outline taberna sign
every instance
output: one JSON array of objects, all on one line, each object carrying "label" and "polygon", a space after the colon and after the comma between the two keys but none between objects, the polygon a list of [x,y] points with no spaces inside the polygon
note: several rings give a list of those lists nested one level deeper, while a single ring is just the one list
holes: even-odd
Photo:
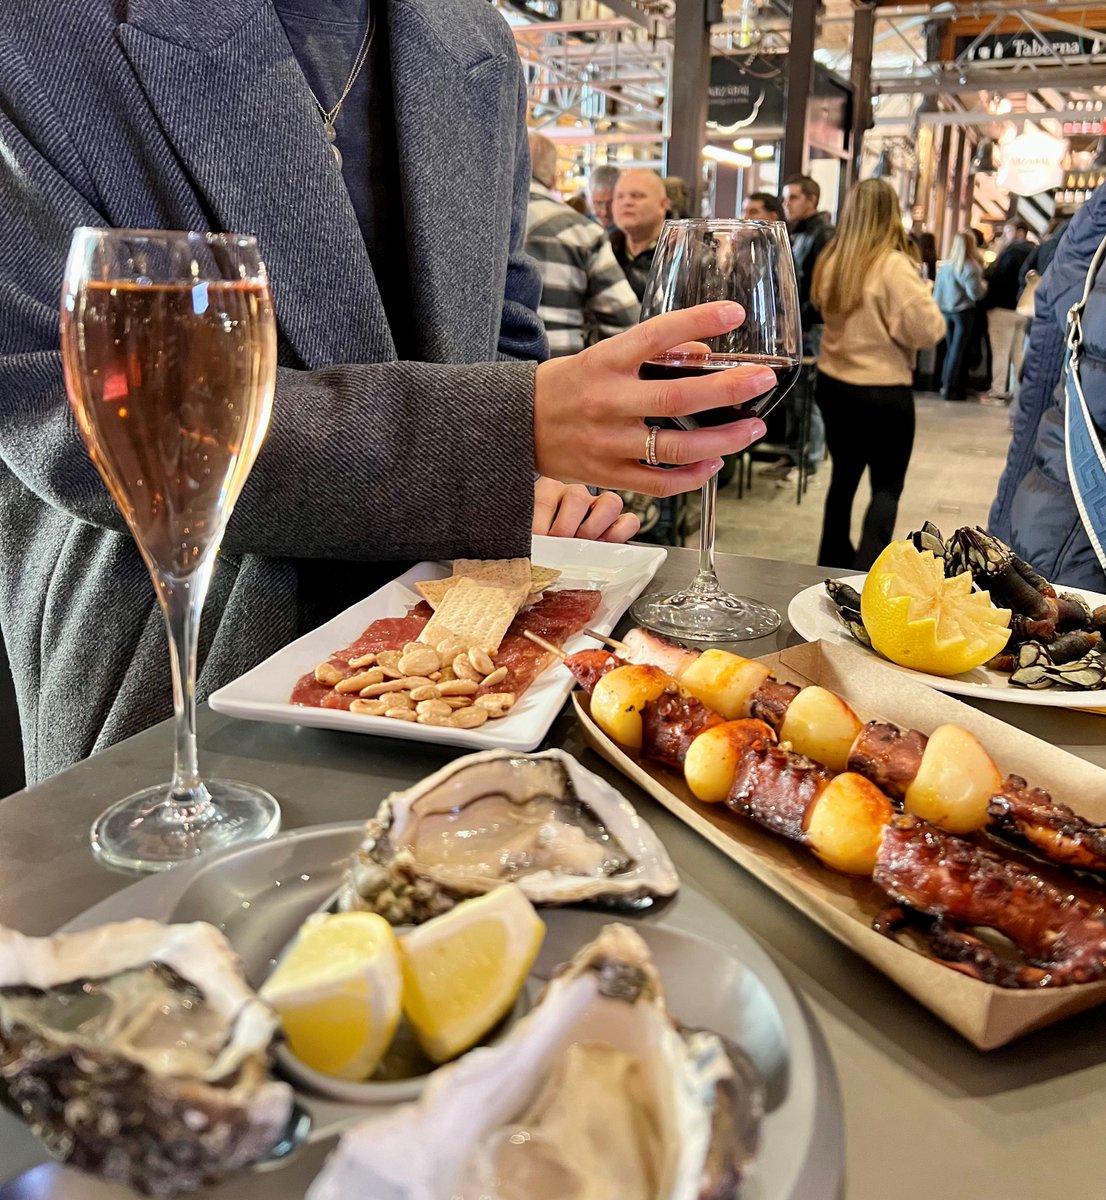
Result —
[{"label": "taberna sign", "polygon": [[1038,35],[1023,29],[1015,33],[993,34],[980,38],[962,36],[955,38],[954,49],[957,57],[968,50],[968,60],[974,62],[1054,60],[1057,55],[1082,56],[1106,52],[1106,31],[1099,37],[1084,36],[1057,30],[1042,30]]},{"label": "taberna sign", "polygon": [[1062,164],[1067,148],[1065,141],[1053,137],[1036,127],[1030,127],[1019,136],[1000,146],[1001,161],[996,180],[998,186],[1020,196],[1033,196],[1061,186],[1064,179]]},{"label": "taberna sign", "polygon": [[732,136],[740,131],[782,127],[784,114],[783,57],[755,55],[737,59],[718,56],[712,58],[710,83],[708,91],[708,125],[712,133]]}]

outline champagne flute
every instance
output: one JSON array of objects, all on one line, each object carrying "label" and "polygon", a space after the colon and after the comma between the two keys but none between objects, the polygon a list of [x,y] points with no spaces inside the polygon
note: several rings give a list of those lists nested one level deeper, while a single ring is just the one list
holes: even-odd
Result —
[{"label": "champagne flute", "polygon": [[248,783],[200,778],[195,733],[195,680],[200,614],[225,526],[267,430],[275,386],[276,329],[267,276],[253,238],[230,234],[79,228],[74,232],[64,278],[61,314],[61,341],[67,394],[91,457],[128,526],[150,572],[169,635],[175,719],[175,755],[172,781],[138,792],[107,809],[91,827],[92,847],[107,864],[137,870],[160,871],[205,851],[273,835],[280,826],[280,809],[272,795]]},{"label": "champagne flute", "polygon": [[[748,363],[773,368],[777,385],[739,407],[725,406],[677,419],[683,429],[724,424],[745,417],[763,417],[785,396],[797,379],[801,365],[801,325],[793,261],[786,226],[781,222],[693,219],[665,222],[659,238],[641,311],[641,319],[711,301],[738,301],[747,313],[739,328],[704,342],[675,348],[641,365],[641,378],[673,379],[708,375]],[[629,611],[638,624],[670,636],[705,642],[739,641],[767,635],[780,626],[780,614],[764,603],[728,594],[719,583],[714,562],[717,480],[714,476],[702,490],[699,569],[689,586],[675,594],[650,593],[637,600]]]}]

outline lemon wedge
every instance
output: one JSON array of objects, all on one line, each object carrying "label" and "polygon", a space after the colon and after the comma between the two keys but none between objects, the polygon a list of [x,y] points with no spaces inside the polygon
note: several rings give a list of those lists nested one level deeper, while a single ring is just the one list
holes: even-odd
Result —
[{"label": "lemon wedge", "polygon": [[919,551],[908,539],[891,543],[882,551],[867,576],[861,595],[861,617],[875,649],[894,663],[939,676],[956,675],[982,665],[1005,647],[1009,637],[1010,610],[994,607],[987,591],[973,592],[970,572],[946,578],[943,565],[930,551]]},{"label": "lemon wedge", "polygon": [[362,1080],[371,1074],[391,1043],[401,1014],[402,977],[397,939],[386,919],[372,912],[320,914],[309,918],[260,993],[279,1015],[290,1049],[299,1060],[316,1071],[347,1080]]},{"label": "lemon wedge", "polygon": [[403,979],[403,1005],[406,1018],[425,1054],[434,1062],[443,1062],[466,1051],[488,1032],[511,1009],[543,942],[545,926],[522,891],[512,884],[467,901],[405,935],[400,942]]}]

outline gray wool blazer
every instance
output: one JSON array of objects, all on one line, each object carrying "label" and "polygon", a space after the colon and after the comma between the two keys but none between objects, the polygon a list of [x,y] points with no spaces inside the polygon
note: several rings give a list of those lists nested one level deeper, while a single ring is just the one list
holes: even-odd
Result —
[{"label": "gray wool blazer", "polygon": [[388,19],[413,304],[410,319],[421,362],[399,362],[352,205],[328,149],[313,102],[270,0],[0,0],[0,620],[16,680],[29,781],[40,778],[171,713],[169,662],[162,621],[146,571],[84,448],[64,396],[58,341],[58,298],[70,232],[78,224],[255,232],[272,279],[280,331],[280,371],[271,430],[228,528],[202,621],[198,694],[203,697],[294,638],[304,559],[407,560],[429,557],[518,555],[528,551],[533,478],[532,413],[534,360],[545,356],[537,277],[522,251],[529,177],[524,86],[510,30],[484,0],[389,0]]}]

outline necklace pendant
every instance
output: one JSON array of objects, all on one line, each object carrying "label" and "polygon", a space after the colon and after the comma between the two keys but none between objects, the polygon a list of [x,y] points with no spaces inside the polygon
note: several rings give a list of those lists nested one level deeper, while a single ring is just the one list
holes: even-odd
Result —
[{"label": "necklace pendant", "polygon": [[323,124],[324,135],[329,143],[334,144],[336,140],[336,128],[331,120],[324,119]]},{"label": "necklace pendant", "polygon": [[343,165],[343,157],[337,145],[332,142],[330,145],[330,149],[333,155],[339,169],[341,169]]}]

